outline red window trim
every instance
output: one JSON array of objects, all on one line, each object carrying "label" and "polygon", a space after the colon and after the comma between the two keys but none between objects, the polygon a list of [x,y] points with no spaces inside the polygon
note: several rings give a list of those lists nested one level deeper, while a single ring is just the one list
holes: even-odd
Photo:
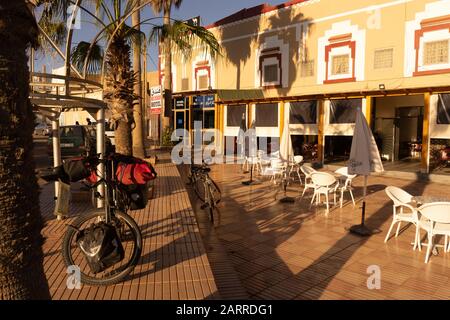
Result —
[{"label": "red window trim", "polygon": [[[415,33],[414,45],[415,53],[415,69],[412,76],[420,76],[438,74],[446,73],[450,72],[450,69],[445,69],[427,70],[419,71],[419,59],[420,43],[420,39],[423,37],[424,33],[434,31],[448,29],[450,32],[450,15],[445,16],[427,19],[421,21],[421,29],[416,30]],[[447,22],[435,25],[433,24],[440,22]]]},{"label": "red window trim", "polygon": [[196,91],[200,90],[198,87],[198,76],[197,78],[198,71],[203,70],[207,70],[208,76],[208,87],[212,86],[211,85],[211,68],[208,64],[208,66],[201,66],[197,67],[194,69],[195,79],[195,87]]},{"label": "red window trim", "polygon": [[[349,41],[344,41],[340,42],[332,43],[326,46],[325,47],[325,60],[326,70],[325,79],[323,82],[324,84],[328,84],[348,82],[356,82],[355,69],[356,45],[356,41],[347,40]],[[332,49],[338,47],[348,47],[351,49],[352,69],[352,76],[347,78],[335,79],[328,79],[328,75],[330,59],[330,54]],[[334,38],[340,37],[348,39],[348,34],[340,36],[335,36]]]}]

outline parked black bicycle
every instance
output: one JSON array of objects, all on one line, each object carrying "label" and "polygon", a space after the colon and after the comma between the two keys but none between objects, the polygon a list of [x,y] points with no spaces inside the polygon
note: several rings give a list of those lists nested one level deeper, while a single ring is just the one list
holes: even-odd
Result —
[{"label": "parked black bicycle", "polygon": [[190,169],[189,179],[189,183],[193,188],[196,194],[200,200],[204,203],[201,208],[208,210],[211,222],[214,222],[214,210],[216,209],[216,205],[221,201],[221,193],[220,189],[216,183],[209,175],[210,169],[204,161],[203,164],[199,165],[191,164]]},{"label": "parked black bicycle", "polygon": [[[62,243],[62,253],[64,261],[67,267],[72,266],[79,268],[81,283],[93,285],[108,285],[115,284],[123,280],[135,267],[140,259],[142,248],[142,237],[140,229],[132,217],[128,214],[129,210],[145,208],[147,200],[145,180],[150,180],[156,177],[156,173],[151,165],[139,159],[115,154],[105,159],[101,159],[97,156],[66,162],[60,167],[54,168],[53,175],[42,176],[45,180],[50,181],[60,180],[66,182],[73,182],[88,178],[92,183],[88,184],[96,199],[104,200],[104,210],[81,215],[69,224]],[[96,169],[99,163],[104,165],[104,174],[100,174]],[[104,197],[96,191],[98,186],[104,186]]]}]

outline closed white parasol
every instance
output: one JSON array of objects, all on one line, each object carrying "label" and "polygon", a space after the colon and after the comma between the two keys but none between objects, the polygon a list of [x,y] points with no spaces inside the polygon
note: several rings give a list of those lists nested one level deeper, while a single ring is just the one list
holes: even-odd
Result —
[{"label": "closed white parasol", "polygon": [[356,120],[348,166],[348,173],[353,174],[364,175],[363,201],[362,210],[362,221],[360,225],[355,225],[350,228],[351,232],[364,236],[370,235],[371,231],[364,225],[365,213],[365,200],[367,189],[367,179],[371,172],[382,172],[384,170],[379,151],[371,130],[364,115],[363,114],[361,108],[357,108],[356,115]]}]

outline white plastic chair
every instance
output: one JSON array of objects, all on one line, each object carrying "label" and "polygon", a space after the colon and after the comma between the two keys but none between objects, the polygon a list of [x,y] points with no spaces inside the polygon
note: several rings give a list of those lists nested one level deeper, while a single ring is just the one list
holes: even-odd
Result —
[{"label": "white plastic chair", "polygon": [[[384,241],[386,243],[388,240],[391,232],[394,225],[398,223],[397,229],[395,235],[396,238],[398,236],[401,225],[402,222],[413,223],[416,227],[416,231],[414,245],[414,251],[418,244],[419,238],[418,221],[418,217],[417,210],[413,206],[409,204],[412,200],[413,196],[407,192],[400,188],[393,186],[389,186],[384,190],[388,196],[393,202],[393,219],[390,227]],[[419,245],[419,251],[420,249],[420,243]],[[404,211],[407,209],[407,212]]]},{"label": "white plastic chair", "polygon": [[270,160],[264,150],[257,150],[257,158],[258,162],[257,167],[259,173],[262,173],[264,167],[268,167],[266,166],[270,165]]},{"label": "white plastic chair", "polygon": [[292,173],[296,173],[299,179],[301,185],[302,183],[302,181],[300,173],[300,166],[303,161],[303,156],[299,155],[293,157],[293,164],[289,172],[289,177],[290,177]]},{"label": "white plastic chair", "polygon": [[306,165],[302,165],[301,167],[300,165],[300,171],[304,174],[305,178],[304,182],[304,187],[301,198],[302,197],[303,197],[307,189],[313,189],[315,188],[315,184],[312,182],[311,178],[311,174],[318,171],[315,170],[315,169],[310,166]]},{"label": "white plastic chair", "polygon": [[350,193],[353,204],[353,206],[355,206],[355,202],[354,197],[352,190],[352,180],[358,175],[354,174],[349,174],[348,172],[348,168],[346,167],[342,167],[335,171],[335,173],[341,175],[342,177],[346,177],[344,184],[339,186],[340,192],[340,208],[342,208],[343,204],[343,200],[344,192],[347,191]]},{"label": "white plastic chair", "polygon": [[315,199],[317,204],[319,204],[321,194],[325,195],[327,214],[329,211],[329,193],[333,193],[334,197],[334,206],[336,203],[336,191],[339,185],[337,179],[332,175],[328,173],[324,172],[313,172],[311,175],[311,179],[315,186],[314,189],[314,193],[313,197],[311,201],[311,206]]},{"label": "white plastic chair", "polygon": [[272,152],[270,155],[270,159],[280,159],[280,152],[278,151],[274,151],[276,152]]},{"label": "white plastic chair", "polygon": [[[421,215],[419,222],[420,229],[425,229],[428,234],[428,246],[426,255],[425,259],[425,263],[428,263],[430,255],[432,251],[433,247],[433,237],[436,235],[444,235],[445,237],[444,251],[449,253],[450,249],[450,245],[448,240],[450,236],[450,202],[437,202],[424,205],[417,209]],[[419,229],[418,238],[419,246],[420,248],[420,231]]]},{"label": "white plastic chair", "polygon": [[261,175],[266,176],[271,176],[270,181],[272,182],[273,181],[275,185],[278,177],[282,177],[285,171],[285,167],[283,161],[280,159],[273,159],[271,160],[270,161],[270,166],[264,168],[262,172],[261,171]]}]

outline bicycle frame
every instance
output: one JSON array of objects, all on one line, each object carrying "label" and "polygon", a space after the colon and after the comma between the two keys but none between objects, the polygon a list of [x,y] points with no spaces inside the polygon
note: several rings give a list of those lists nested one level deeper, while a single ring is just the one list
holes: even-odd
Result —
[{"label": "bicycle frame", "polygon": [[99,161],[104,164],[105,168],[105,172],[104,177],[101,177],[95,185],[96,186],[100,184],[104,184],[104,202],[105,222],[110,224],[112,215],[114,214],[114,210],[119,207],[118,198],[118,193],[116,181],[114,174],[116,170],[114,162],[112,159],[103,159]]}]

